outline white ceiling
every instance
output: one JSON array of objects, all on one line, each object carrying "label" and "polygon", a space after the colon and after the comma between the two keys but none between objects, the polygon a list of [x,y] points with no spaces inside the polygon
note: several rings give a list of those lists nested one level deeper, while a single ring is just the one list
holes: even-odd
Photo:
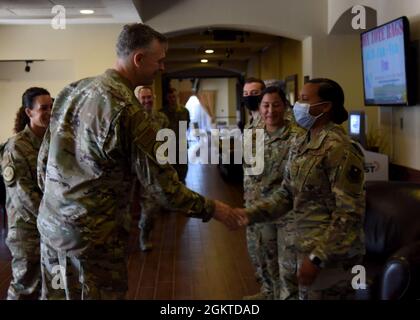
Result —
[{"label": "white ceiling", "polygon": [[[102,24],[142,22],[142,18],[146,22],[155,16],[171,7],[175,6],[185,0],[12,0],[0,0],[0,25],[21,25],[50,24],[57,13],[52,13],[52,8],[56,5],[61,5],[65,7],[66,24]],[[169,44],[166,66],[167,71],[174,71],[189,68],[202,68],[201,58],[207,58],[208,62],[205,66],[209,68],[221,68],[243,72],[249,59],[282,40],[278,37],[248,32],[239,34],[227,39],[216,39],[215,34],[222,31],[222,36],[236,31],[203,28],[198,30],[168,34]],[[92,15],[80,15],[80,9],[92,9],[96,12]],[[214,54],[207,55],[203,52],[207,47],[215,50]]]},{"label": "white ceiling", "polygon": [[[137,11],[135,6],[131,0],[35,0],[0,0],[0,24],[50,24],[52,19],[56,14],[52,12],[52,8],[56,5],[62,5],[65,9],[66,23],[73,24],[111,23],[120,23],[141,22],[141,19]],[[91,9],[96,12],[92,15],[82,15],[79,11],[82,9]]]}]

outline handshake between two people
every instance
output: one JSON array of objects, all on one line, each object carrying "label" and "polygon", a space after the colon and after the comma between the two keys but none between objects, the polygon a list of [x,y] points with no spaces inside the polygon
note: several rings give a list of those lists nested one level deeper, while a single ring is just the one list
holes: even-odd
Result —
[{"label": "handshake between two people", "polygon": [[249,224],[249,220],[245,211],[245,209],[241,208],[233,208],[226,204],[220,201],[215,200],[215,210],[213,216],[213,218],[224,224],[228,228],[231,230],[235,230],[248,225]]},{"label": "handshake between two people", "polygon": [[[222,223],[231,230],[235,230],[242,227],[249,225],[249,220],[244,208],[233,208],[226,204],[220,201],[215,200],[215,211],[212,217]],[[297,272],[297,279],[300,285],[305,286],[310,286],[314,282],[320,271],[320,268],[312,263],[309,257],[305,257]]]}]

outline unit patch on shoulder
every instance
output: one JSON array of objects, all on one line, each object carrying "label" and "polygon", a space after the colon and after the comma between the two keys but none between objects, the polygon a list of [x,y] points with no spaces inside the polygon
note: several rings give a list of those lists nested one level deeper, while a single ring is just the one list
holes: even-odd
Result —
[{"label": "unit patch on shoulder", "polygon": [[3,178],[5,182],[9,184],[14,181],[15,175],[15,171],[13,167],[9,165],[3,171]]},{"label": "unit patch on shoulder", "polygon": [[362,170],[359,168],[353,165],[352,164],[347,174],[350,181],[350,182],[355,183],[359,183],[361,182],[363,178],[362,174]]}]

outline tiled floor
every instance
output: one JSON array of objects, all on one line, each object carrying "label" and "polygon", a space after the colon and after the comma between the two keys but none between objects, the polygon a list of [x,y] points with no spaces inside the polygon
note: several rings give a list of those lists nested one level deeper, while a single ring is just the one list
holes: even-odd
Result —
[{"label": "tiled floor", "polygon": [[[178,213],[162,213],[157,222],[153,233],[154,249],[148,253],[142,253],[138,248],[138,231],[135,225],[138,217],[135,218],[130,245],[130,254],[128,263],[129,275],[129,290],[127,294],[127,299],[241,299],[243,295],[255,293],[258,288],[254,278],[254,272],[249,260],[247,253],[244,230],[230,231],[214,220],[204,224],[198,219],[188,219]],[[211,198],[222,200],[231,205],[239,207],[242,203],[242,189],[240,185],[229,184],[222,180],[216,166],[208,165],[190,165],[186,183],[190,188]],[[0,244],[0,299],[5,298],[10,278],[10,256],[4,242],[5,236],[4,230],[1,225]]]}]

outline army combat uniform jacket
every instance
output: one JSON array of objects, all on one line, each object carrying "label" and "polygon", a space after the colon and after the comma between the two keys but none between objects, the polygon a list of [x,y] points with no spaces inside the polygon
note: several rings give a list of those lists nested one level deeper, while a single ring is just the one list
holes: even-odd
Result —
[{"label": "army combat uniform jacket", "polygon": [[[188,144],[186,134],[181,137],[179,132],[180,126],[180,121],[186,121],[186,129],[188,130],[190,122],[190,115],[188,109],[182,106],[178,106],[175,110],[170,108],[166,106],[161,111],[166,115],[169,120],[168,128],[172,130],[175,134],[177,141],[177,146],[183,145],[186,148],[188,148]],[[172,165],[178,174],[180,180],[185,181],[188,169],[188,164],[177,163]],[[182,150],[182,148],[179,149]]]},{"label": "army combat uniform jacket", "polygon": [[6,187],[6,209],[8,217],[8,235],[6,241],[12,255],[12,271],[13,277],[8,292],[8,299],[19,299],[25,297],[29,297],[36,300],[40,294],[40,242],[39,235],[36,224],[36,220],[38,215],[38,210],[42,195],[37,183],[37,158],[42,139],[36,136],[27,125],[23,130],[8,140],[4,147],[3,155],[0,159],[3,179]]},{"label": "army combat uniform jacket", "polygon": [[[298,134],[302,135],[305,131],[289,121],[287,121],[284,127],[271,134],[264,130],[264,170],[262,174],[258,175],[244,175],[244,198],[246,207],[250,207],[256,201],[263,198],[269,197],[281,184],[283,180],[283,172],[287,161],[292,139]],[[264,124],[261,119],[262,126],[260,127],[257,125],[256,129],[260,129],[264,128]]]},{"label": "army combat uniform jacket", "polygon": [[[153,228],[156,214],[161,208],[158,203],[153,197],[153,194],[149,193],[146,189],[142,188],[140,190],[141,196],[140,201],[141,211],[141,215],[138,226],[142,229],[144,234],[149,234]],[[169,127],[169,120],[163,112],[153,110],[150,112],[145,112],[149,115],[150,123],[157,132],[158,130]],[[138,190],[138,187],[133,190]]]},{"label": "army combat uniform jacket", "polygon": [[[284,255],[279,258],[279,245],[283,246],[282,239],[278,239],[278,234],[283,233],[283,228],[291,218],[290,215],[285,215],[273,222],[258,223],[247,227],[247,239],[248,249],[251,259],[256,267],[258,278],[262,284],[262,291],[266,298],[273,299],[281,299],[281,290],[285,291],[284,285],[279,273],[279,259],[285,259]],[[305,133],[305,131],[290,121],[286,121],[285,126],[273,133],[264,132],[264,170],[262,174],[258,175],[244,175],[244,193],[245,207],[252,207],[252,205],[262,199],[269,197],[281,186],[283,179],[283,174],[292,140],[296,135]],[[258,119],[258,123],[264,127],[264,122]]]},{"label": "army combat uniform jacket", "polygon": [[262,119],[261,114],[260,116],[259,112],[255,118],[251,116],[248,122],[245,126],[245,129],[253,129],[260,128],[260,129],[264,128],[264,122]]},{"label": "army combat uniform jacket", "polygon": [[296,232],[296,250],[307,255],[311,254],[319,258],[324,266],[333,266],[336,262],[359,257],[364,253],[364,244],[363,223],[365,208],[365,195],[364,182],[363,155],[356,145],[352,143],[342,128],[330,122],[321,131],[318,136],[310,140],[310,132],[298,139],[292,146],[286,168],[284,180],[280,188],[268,198],[260,201],[246,209],[248,215],[251,222],[272,220],[287,213],[292,208]]},{"label": "army combat uniform jacket", "polygon": [[150,119],[156,131],[157,131],[164,128],[168,128],[170,123],[168,118],[167,117],[163,112],[159,111],[152,110],[150,113],[148,113]]},{"label": "army combat uniform jacket", "polygon": [[[170,165],[159,165],[154,156],[159,144],[156,140],[156,134],[134,94],[130,83],[114,70],[107,70],[104,74],[97,77],[84,79],[69,85],[58,94],[52,112],[50,125],[41,148],[38,161],[39,183],[44,192],[39,211],[38,226],[41,236],[41,255],[43,267],[46,273],[45,285],[49,287],[55,262],[59,262],[61,268],[70,268],[68,258],[77,259],[77,263],[70,263],[76,270],[74,284],[84,291],[73,296],[71,288],[65,289],[66,298],[94,297],[98,299],[119,297],[111,294],[116,290],[123,294],[127,289],[127,277],[124,259],[128,242],[128,234],[130,226],[129,200],[135,174],[141,184],[159,200],[161,205],[182,210],[191,216],[203,218],[204,222],[211,218],[215,203],[188,189],[178,181],[175,171]],[[53,289],[47,288],[50,294]]]},{"label": "army combat uniform jacket", "polygon": [[190,115],[188,109],[184,107],[179,107],[179,106],[174,110],[169,107],[166,106],[161,109],[160,112],[164,113],[169,121],[169,128],[173,130],[178,138],[179,128],[179,121],[186,121],[187,123],[187,129],[188,129],[190,121]]}]

